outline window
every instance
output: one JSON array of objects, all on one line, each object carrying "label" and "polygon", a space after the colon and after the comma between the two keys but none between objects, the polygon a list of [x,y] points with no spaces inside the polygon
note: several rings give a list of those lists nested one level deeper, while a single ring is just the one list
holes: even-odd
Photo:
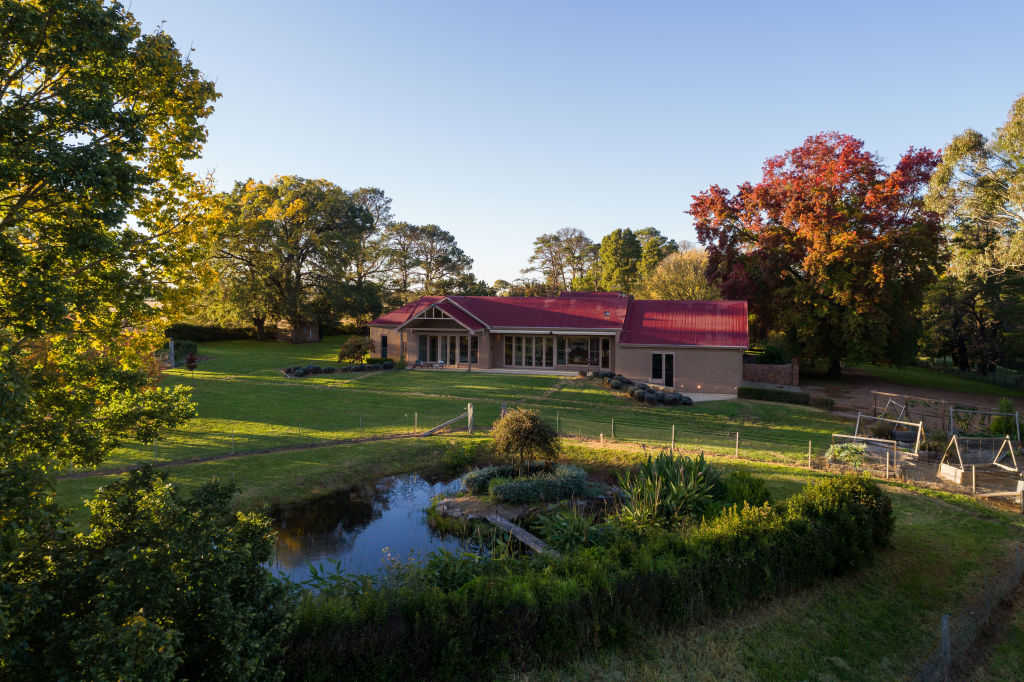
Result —
[{"label": "window", "polygon": [[505,366],[513,366],[513,352],[512,348],[513,340],[511,336],[505,336],[504,338],[505,358],[504,362]]},{"label": "window", "polygon": [[428,336],[428,360],[431,362],[438,362],[438,336]]},{"label": "window", "polygon": [[567,364],[582,365],[589,364],[589,355],[590,353],[588,337],[568,337],[567,342]]},{"label": "window", "polygon": [[471,363],[478,363],[478,337],[474,336],[471,339],[471,355],[470,359]]},{"label": "window", "polygon": [[520,367],[523,363],[523,337],[517,335],[514,339],[514,357],[513,364]]},{"label": "window", "polygon": [[554,338],[549,336],[543,338],[544,350],[544,367],[552,367],[554,358],[553,359]]},{"label": "window", "polygon": [[660,353],[652,353],[652,360],[651,379],[663,379],[663,372],[664,354]]},{"label": "window", "polygon": [[556,365],[566,365],[566,341],[565,337],[558,337],[555,339],[557,352],[556,355]]},{"label": "window", "polygon": [[534,337],[524,337],[524,366],[533,366],[534,362]]},{"label": "window", "polygon": [[418,361],[423,362],[428,361],[428,340],[427,336],[421,335],[418,338],[418,353],[417,357]]},{"label": "window", "polygon": [[600,360],[600,366],[605,369],[610,368],[610,339],[606,337],[600,340],[601,349]]},{"label": "window", "polygon": [[459,342],[459,337],[451,336],[447,337],[448,343],[448,365],[455,365],[456,363],[458,340]]},{"label": "window", "polygon": [[388,358],[388,340],[386,335],[381,335],[380,346],[380,357]]}]

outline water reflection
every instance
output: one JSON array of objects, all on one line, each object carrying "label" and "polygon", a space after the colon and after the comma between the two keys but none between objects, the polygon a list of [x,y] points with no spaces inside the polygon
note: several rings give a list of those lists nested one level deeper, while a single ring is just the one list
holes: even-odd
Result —
[{"label": "water reflection", "polygon": [[416,474],[383,478],[373,485],[355,486],[287,510],[273,524],[278,532],[276,556],[270,567],[300,582],[310,576],[307,562],[314,564],[341,561],[342,569],[351,574],[369,574],[382,569],[385,547],[394,557],[406,560],[411,555],[418,557],[441,548],[458,551],[469,546],[464,540],[454,537],[441,537],[428,527],[424,511],[433,495],[456,493],[461,487],[461,480],[429,482]]}]

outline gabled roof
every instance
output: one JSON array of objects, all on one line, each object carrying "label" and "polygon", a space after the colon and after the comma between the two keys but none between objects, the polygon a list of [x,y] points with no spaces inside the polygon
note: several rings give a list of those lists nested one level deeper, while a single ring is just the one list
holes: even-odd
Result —
[{"label": "gabled roof", "polygon": [[746,301],[684,301],[644,300],[631,302],[628,315],[619,342],[626,345],[748,347],[748,321]]},{"label": "gabled roof", "polygon": [[374,320],[369,324],[380,327],[397,327],[411,321],[431,306],[437,307],[471,331],[511,329],[621,331],[619,344],[667,346],[704,346],[746,348],[748,344],[746,301],[638,301],[616,292],[568,292],[555,297],[532,297],[426,296]]},{"label": "gabled roof", "polygon": [[563,295],[555,297],[497,297],[453,296],[448,299],[482,321],[490,328],[536,329],[621,329],[630,298],[613,293],[599,295]]}]

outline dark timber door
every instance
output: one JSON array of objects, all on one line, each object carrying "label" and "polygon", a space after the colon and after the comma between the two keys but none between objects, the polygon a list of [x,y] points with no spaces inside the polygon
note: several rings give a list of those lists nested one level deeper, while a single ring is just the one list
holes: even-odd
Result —
[{"label": "dark timber door", "polygon": [[674,386],[674,354],[666,353],[664,356],[664,385],[670,387]]}]

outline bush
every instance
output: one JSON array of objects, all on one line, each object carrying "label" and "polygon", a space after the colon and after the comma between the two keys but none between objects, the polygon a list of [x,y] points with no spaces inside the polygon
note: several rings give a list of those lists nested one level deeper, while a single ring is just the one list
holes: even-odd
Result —
[{"label": "bush", "polygon": [[479,447],[474,443],[461,443],[457,441],[448,441],[445,445],[443,452],[441,454],[441,462],[446,472],[453,476],[463,472],[479,458]]},{"label": "bush", "polygon": [[[482,495],[487,493],[490,481],[496,478],[507,478],[517,475],[518,471],[517,467],[513,465],[501,465],[484,467],[468,472],[463,478],[463,485],[472,495]],[[531,463],[523,474],[527,475],[547,470],[547,466],[542,463]]]},{"label": "bush", "polygon": [[339,349],[338,356],[338,362],[361,362],[375,350],[375,346],[369,337],[353,335],[344,341]]},{"label": "bush", "polygon": [[831,398],[815,397],[805,392],[747,386],[740,386],[737,390],[737,397],[743,399],[759,400],[812,406],[830,410],[834,407],[834,402]]},{"label": "bush", "polygon": [[[1013,439],[1017,439],[1017,423],[1014,417],[1000,415],[992,418],[990,424],[990,434],[996,437],[1001,437],[1009,434]],[[1002,397],[999,402],[996,411],[1013,414],[1015,411],[1013,401],[1008,397]]]},{"label": "bush", "polygon": [[647,462],[641,464],[635,474],[629,471],[618,476],[619,485],[626,497],[617,516],[620,523],[632,531],[641,532],[658,527],[674,527],[689,517],[698,518],[707,512],[714,501],[724,499],[726,490],[718,470],[701,455],[696,458],[675,455],[662,451],[655,457],[648,456]]},{"label": "bush", "polygon": [[247,328],[227,328],[215,326],[195,325],[180,323],[176,323],[165,329],[165,336],[175,339],[176,347],[180,340],[186,340],[200,343],[231,340],[241,340],[255,338],[254,330]]},{"label": "bush", "polygon": [[866,451],[865,445],[861,443],[840,443],[831,445],[825,453],[826,458],[840,462],[849,466],[858,467],[863,465]]},{"label": "bush", "polygon": [[296,613],[296,623],[285,658],[286,679],[342,679],[477,678],[482,670],[560,660],[613,644],[631,644],[660,626],[685,627],[752,602],[789,593],[827,577],[845,574],[864,564],[890,537],[893,525],[891,504],[878,486],[865,477],[849,476],[820,480],[778,506],[737,508],[688,533],[657,531],[636,542],[625,536],[607,547],[589,547],[561,557],[491,560],[450,556],[429,561],[367,588],[326,590],[306,594]]},{"label": "bush", "polygon": [[365,364],[381,365],[387,362],[391,359],[384,357],[367,357],[364,361]]},{"label": "bush", "polygon": [[384,360],[381,364],[382,369],[386,370],[390,370],[395,368],[395,362],[389,358]]},{"label": "bush", "polygon": [[488,493],[498,502],[506,504],[531,504],[539,502],[552,502],[573,497],[584,497],[588,491],[587,476],[584,470],[574,466],[560,466],[550,473],[545,471],[527,476],[508,478],[493,478],[488,485]]},{"label": "bush", "polygon": [[609,387],[615,390],[622,390],[624,384],[618,380],[614,379],[609,381]]},{"label": "bush", "polygon": [[725,499],[728,503],[741,505],[745,503],[754,506],[760,506],[772,503],[772,497],[764,480],[754,476],[745,471],[736,471],[725,476],[722,480],[725,491]]},{"label": "bush", "polygon": [[557,457],[559,446],[558,436],[553,427],[542,420],[539,411],[519,408],[511,408],[492,424],[491,431],[495,453],[512,461],[523,471],[527,464],[539,458],[552,462]]},{"label": "bush", "polygon": [[835,402],[833,398],[821,396],[812,396],[809,402],[809,406],[821,409],[823,409],[830,412],[834,410]]}]

